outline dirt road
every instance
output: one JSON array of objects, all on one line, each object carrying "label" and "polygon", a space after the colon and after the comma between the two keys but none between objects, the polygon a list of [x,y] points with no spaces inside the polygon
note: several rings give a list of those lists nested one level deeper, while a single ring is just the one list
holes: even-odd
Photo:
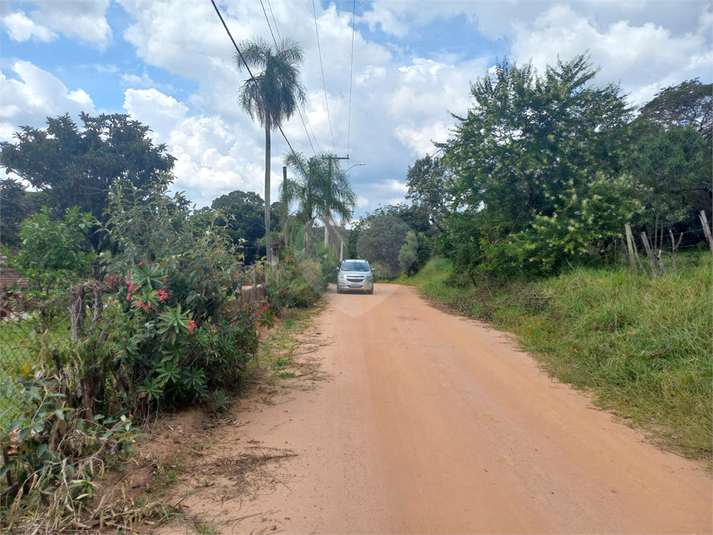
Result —
[{"label": "dirt road", "polygon": [[609,414],[593,409],[586,397],[548,378],[502,334],[470,320],[448,315],[428,306],[410,287],[377,285],[375,295],[329,295],[329,307],[315,319],[313,335],[324,343],[314,353],[325,376],[309,388],[300,388],[301,379],[267,399],[257,397],[237,414],[247,424],[214,435],[203,462],[216,467],[250,448],[263,452],[283,452],[297,455],[264,462],[263,478],[248,495],[234,496],[225,493],[226,471],[195,492],[184,502],[191,512],[213,524],[222,533],[712,533],[712,481],[701,465],[661,451],[642,441],[642,435],[614,421]]}]

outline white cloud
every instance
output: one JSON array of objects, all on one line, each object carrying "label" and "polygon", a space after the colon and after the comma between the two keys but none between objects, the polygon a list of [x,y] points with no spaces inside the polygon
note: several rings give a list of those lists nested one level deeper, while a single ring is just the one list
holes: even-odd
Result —
[{"label": "white cloud", "polygon": [[449,127],[443,121],[439,121],[432,124],[426,125],[419,129],[414,129],[403,127],[397,127],[395,131],[396,135],[406,147],[410,148],[412,153],[417,159],[427,154],[433,154],[437,150],[433,142],[445,142],[449,134]]},{"label": "white cloud", "polygon": [[2,17],[2,23],[12,40],[22,42],[30,40],[36,40],[42,42],[49,42],[57,38],[57,34],[53,32],[48,28],[35,22],[29,18],[22,12],[14,12]]},{"label": "white cloud", "polygon": [[111,41],[112,32],[105,15],[110,0],[64,0],[60,1],[54,0],[33,0],[38,9],[30,15],[33,19],[70,38],[76,38],[99,46],[103,48]]},{"label": "white cloud", "polygon": [[359,208],[363,208],[369,206],[370,202],[368,199],[362,196],[357,196],[356,205]]},{"label": "white cloud", "polygon": [[573,2],[563,2],[559,0],[504,0],[492,1],[432,0],[410,0],[406,2],[395,2],[391,0],[374,0],[370,10],[366,10],[362,19],[372,30],[378,25],[382,31],[397,37],[404,37],[431,22],[462,15],[483,35],[492,39],[512,39],[516,33],[515,26],[520,23],[527,23],[556,6],[568,5],[588,19],[604,26],[626,19],[631,25],[638,26],[648,22],[669,28],[675,35],[684,35],[701,23],[701,13],[710,9],[710,0],[678,0],[674,1],[648,0],[577,0]]},{"label": "white cloud", "polygon": [[153,131],[153,137],[156,142],[165,142],[167,136],[185,117],[189,107],[175,99],[153,88],[144,90],[126,89],[125,95],[124,109],[140,122],[151,127]]},{"label": "white cloud", "polygon": [[52,117],[68,113],[74,117],[83,111],[92,114],[95,106],[88,94],[81,89],[70,90],[53,74],[39,68],[27,61],[16,60],[11,68],[19,79],[9,78],[0,73],[0,130],[2,141],[9,141],[12,134],[24,125],[39,127],[44,125],[46,117]]},{"label": "white cloud", "polygon": [[57,38],[57,32],[69,38],[76,38],[96,45],[104,49],[112,39],[112,32],[105,15],[110,0],[33,0],[22,5],[32,10],[28,13],[17,11],[3,18],[3,23],[12,39],[18,41],[25,41],[31,38],[46,42]]},{"label": "white cloud", "polygon": [[652,98],[654,93],[663,86],[680,82],[696,75],[706,68],[710,73],[713,68],[713,52],[706,42],[707,35],[702,32],[684,34],[676,37],[670,29],[650,23],[634,26],[626,21],[617,21],[602,29],[587,17],[575,11],[567,4],[553,7],[530,23],[517,23],[516,28],[516,37],[512,45],[513,55],[517,57],[532,57],[534,65],[541,73],[547,64],[555,65],[558,55],[563,60],[568,60],[588,49],[595,66],[602,65],[597,78],[597,83],[621,82],[622,87],[636,103],[641,104]]},{"label": "white cloud", "polygon": [[[153,88],[144,90],[129,89],[125,91],[124,109],[135,119],[152,127],[154,142],[166,144],[169,151],[176,159],[174,174],[176,178],[173,189],[186,192],[189,198],[200,206],[208,205],[214,199],[223,194],[236,190],[263,192],[264,170],[260,156],[264,153],[261,149],[259,137],[246,139],[237,136],[233,127],[219,116],[188,115],[190,109],[186,104]],[[275,199],[281,178],[281,166],[273,160],[273,169],[279,170],[280,174],[272,172],[271,195]]]}]

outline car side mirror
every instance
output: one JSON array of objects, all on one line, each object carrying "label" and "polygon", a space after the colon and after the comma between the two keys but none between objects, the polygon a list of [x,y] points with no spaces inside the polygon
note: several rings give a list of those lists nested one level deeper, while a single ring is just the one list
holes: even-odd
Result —
[{"label": "car side mirror", "polygon": [[340,270],[339,266],[338,268],[337,266],[336,271],[339,272]]}]

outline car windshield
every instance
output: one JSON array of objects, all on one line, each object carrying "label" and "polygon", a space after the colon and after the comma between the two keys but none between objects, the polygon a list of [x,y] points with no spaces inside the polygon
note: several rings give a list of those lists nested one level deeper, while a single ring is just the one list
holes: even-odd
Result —
[{"label": "car windshield", "polygon": [[364,262],[344,262],[341,267],[341,271],[352,271],[369,272],[370,270],[369,265]]}]

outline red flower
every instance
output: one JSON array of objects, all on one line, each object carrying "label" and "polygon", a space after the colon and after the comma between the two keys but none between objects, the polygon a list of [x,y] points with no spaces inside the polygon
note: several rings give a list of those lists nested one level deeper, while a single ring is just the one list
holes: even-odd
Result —
[{"label": "red flower", "polygon": [[145,392],[141,392],[141,397],[144,398],[146,397],[146,392],[144,391]]},{"label": "red flower", "polygon": [[196,324],[194,320],[189,319],[187,321],[189,333],[193,333],[194,330],[196,326]]},{"label": "red flower", "polygon": [[133,414],[129,414],[129,418],[133,418],[134,417]]},{"label": "red flower", "polygon": [[140,266],[144,264],[144,263],[143,259],[138,265]]}]

